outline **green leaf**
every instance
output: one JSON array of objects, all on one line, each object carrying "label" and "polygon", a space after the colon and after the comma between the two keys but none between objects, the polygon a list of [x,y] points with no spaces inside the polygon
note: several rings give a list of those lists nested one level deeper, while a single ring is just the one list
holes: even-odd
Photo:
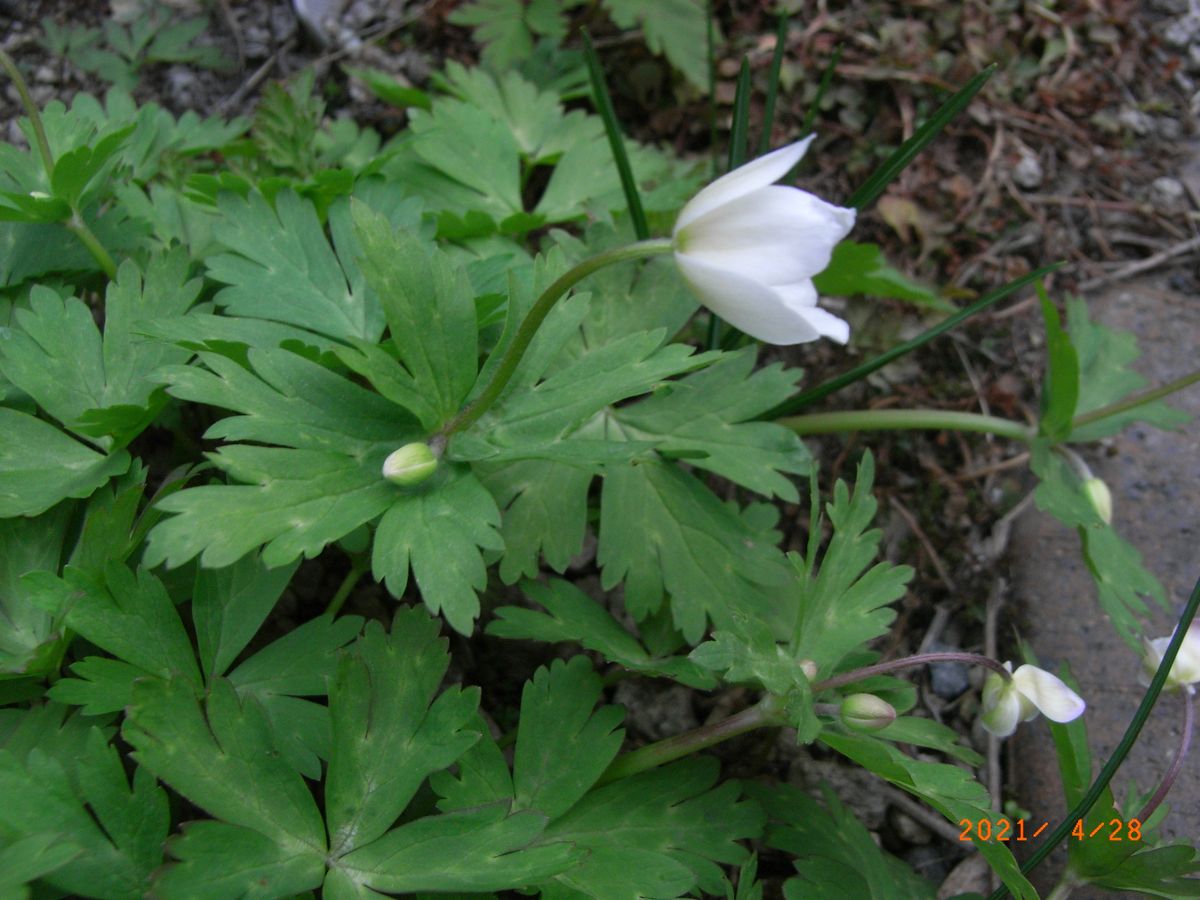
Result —
[{"label": "green leaf", "polygon": [[834,499],[826,508],[834,532],[818,564],[816,543],[810,545],[807,560],[793,554],[792,560],[800,571],[799,604],[793,635],[793,657],[814,660],[822,672],[831,671],[848,652],[886,632],[896,613],[888,605],[902,596],[914,570],[882,561],[867,569],[877,554],[882,532],[878,529],[867,530],[878,508],[872,492],[874,473],[873,457],[867,452],[859,463],[853,494],[840,479],[834,487]]},{"label": "green leaf", "polygon": [[480,550],[503,550],[503,543],[496,529],[501,520],[494,499],[471,472],[457,469],[447,473],[445,481],[423,492],[400,495],[380,520],[373,547],[372,566],[376,579],[385,580],[390,593],[399,598],[407,587],[410,564],[424,603],[432,613],[443,612],[451,626],[462,634],[470,634],[481,607],[477,595],[487,584],[487,572]]},{"label": "green leaf", "polygon": [[582,549],[585,537],[588,507],[588,491],[595,474],[588,469],[548,460],[524,460],[484,469],[481,479],[501,509],[500,533],[506,551],[500,562],[499,573],[502,581],[511,584],[523,577],[535,577],[539,570],[539,553],[551,569],[561,573]]},{"label": "green leaf", "polygon": [[394,231],[386,218],[361,205],[354,205],[355,230],[363,252],[361,263],[367,282],[382,299],[392,341],[402,363],[411,375],[413,390],[429,400],[443,421],[456,413],[475,380],[477,359],[477,332],[474,293],[465,272],[451,264],[448,256],[404,229]]},{"label": "green leaf", "polygon": [[[1147,379],[1130,367],[1141,355],[1134,335],[1125,331],[1115,331],[1090,320],[1086,303],[1082,298],[1068,297],[1066,301],[1070,338],[1077,352],[1079,367],[1079,394],[1075,415],[1081,415],[1124,399],[1147,386]],[[1172,429],[1190,420],[1187,414],[1166,405],[1161,399],[1071,431],[1070,438],[1072,442],[1087,442],[1116,433],[1131,421],[1142,421],[1160,428]]]},{"label": "green leaf", "polygon": [[119,755],[98,729],[91,729],[83,756],[78,759],[77,782],[57,759],[35,749],[24,763],[7,750],[0,751],[0,792],[6,800],[0,807],[0,826],[19,839],[53,834],[77,854],[44,878],[47,883],[67,893],[110,900],[136,900],[146,895],[152,871],[160,865],[169,823],[167,796],[144,769],[136,769],[131,788]]},{"label": "green leaf", "polygon": [[746,787],[748,795],[762,804],[772,820],[781,823],[768,828],[766,845],[792,854],[797,875],[784,883],[784,897],[832,900],[849,896],[876,897],[901,896],[914,899],[932,900],[936,895],[936,886],[916,874],[903,862],[880,849],[868,831],[827,787],[823,791],[825,806],[792,785],[751,783]]},{"label": "green leaf", "polygon": [[514,764],[515,809],[537,809],[553,819],[569,810],[598,780],[620,749],[625,732],[617,727],[625,713],[620,707],[606,706],[592,712],[601,695],[602,683],[585,657],[577,656],[565,664],[558,659],[548,668],[539,668],[523,690]]},{"label": "green leaf", "polygon": [[192,598],[191,614],[194,622],[200,661],[207,682],[224,673],[249,642],[269,614],[296,570],[298,562],[270,570],[256,556],[247,556],[227,568],[198,570]]},{"label": "green leaf", "polygon": [[146,560],[152,566],[167,560],[174,567],[201,553],[204,566],[226,566],[264,543],[263,561],[269,568],[287,564],[301,555],[311,556],[385,510],[400,492],[380,476],[382,464],[389,452],[418,437],[412,420],[391,402],[287,350],[252,349],[246,354],[253,373],[227,357],[205,353],[199,356],[210,372],[197,367],[169,367],[162,372],[171,393],[182,398],[233,409],[243,414],[218,421],[206,435],[284,445],[290,449],[229,444],[211,456],[214,463],[243,485],[206,485],[184,490],[159,502],[160,509],[181,514],[159,523],[151,533]]},{"label": "green leaf", "polygon": [[1072,420],[1076,414],[1081,384],[1079,358],[1070,336],[1062,328],[1058,312],[1042,290],[1041,295],[1041,307],[1046,329],[1047,364],[1041,399],[1042,412],[1039,427],[1039,434],[1054,440],[1064,439],[1070,434]]},{"label": "green leaf", "polygon": [[[864,734],[839,733],[827,730],[821,734],[820,740],[849,759],[930,804],[951,822],[995,818],[987,790],[964,770],[955,765],[918,760],[908,756],[889,742]],[[1039,895],[1021,872],[1006,843],[973,838],[975,845],[1007,887],[1020,900],[1037,900]]]},{"label": "green leaf", "polygon": [[449,664],[446,640],[438,636],[438,623],[417,607],[398,611],[388,635],[376,621],[369,624],[353,652],[343,658],[329,695],[333,719],[333,745],[326,789],[326,813],[332,851],[340,856],[368,845],[384,834],[403,811],[427,776],[454,763],[481,735],[469,727],[476,724],[479,690],[454,688],[437,694]]},{"label": "green leaf", "polygon": [[177,677],[199,689],[201,682],[192,647],[175,607],[161,581],[147,570],[139,568],[136,574],[120,563],[111,562],[102,579],[68,566],[61,580],[47,572],[26,576],[26,583],[33,581],[39,586],[39,602],[50,605],[71,629],[105,651],[147,674],[163,678]]},{"label": "green leaf", "polygon": [[955,312],[957,308],[929,288],[912,281],[888,264],[878,244],[863,244],[847,240],[836,245],[829,265],[812,280],[821,295],[847,296],[865,295],[871,297],[903,300],[940,311]]},{"label": "green leaf", "polygon": [[734,610],[754,611],[767,617],[769,609],[762,587],[787,581],[787,566],[776,547],[750,528],[739,512],[721,502],[695,478],[674,465],[648,463],[610,467],[605,473],[598,555],[605,590],[625,579],[625,606],[634,617],[641,620],[659,609],[665,594],[670,594],[673,622],[691,644],[699,641],[710,619],[718,626],[728,625]]},{"label": "green leaf", "polygon": [[727,355],[706,369],[666,386],[643,400],[614,410],[611,416],[628,439],[655,441],[661,454],[685,454],[691,463],[767,496],[776,496],[793,503],[798,501],[797,489],[784,473],[806,474],[811,464],[807,449],[793,431],[774,423],[750,421],[790,396],[801,373],[794,370],[787,372],[779,363],[752,373],[756,352],[752,347],[737,353]]},{"label": "green leaf", "polygon": [[1037,440],[1031,446],[1031,468],[1040,480],[1034,496],[1038,508],[1079,531],[1085,561],[1097,585],[1098,599],[1117,632],[1135,653],[1141,654],[1142,620],[1149,610],[1141,597],[1149,596],[1165,609],[1167,605],[1165,592],[1157,578],[1144,567],[1140,553],[1100,517],[1084,490],[1082,479],[1061,455],[1053,451],[1045,440]]},{"label": "green leaf", "polygon": [[703,89],[708,85],[707,22],[705,7],[699,0],[657,0],[651,5],[634,0],[603,0],[615,24],[622,28],[641,27],[649,50],[657,54],[662,54],[696,87]]},{"label": "green leaf", "polygon": [[655,657],[597,602],[569,582],[553,579],[546,583],[527,581],[521,587],[527,596],[545,608],[546,613],[510,605],[495,609],[496,618],[487,624],[486,633],[500,637],[548,642],[577,642],[587,649],[600,653],[609,661],[638,672],[669,677],[687,685],[703,689],[710,689],[716,681],[690,660],[682,657]]},{"label": "green leaf", "polygon": [[0,671],[7,675],[48,673],[57,669],[68,638],[62,632],[61,625],[52,614],[34,602],[37,587],[21,578],[29,572],[58,571],[71,516],[69,505],[65,504],[35,517],[0,518]]},{"label": "green leaf", "polygon": [[484,46],[483,59],[490,67],[503,72],[533,53],[533,41],[529,26],[525,20],[525,7],[522,0],[475,0],[456,9],[448,17],[449,23],[473,28],[473,39]]},{"label": "green leaf", "polygon": [[[430,97],[424,91],[401,84],[396,78],[381,70],[343,66],[344,71],[351,76],[362,81],[377,98],[390,105],[399,108],[415,107],[428,110],[431,104]],[[457,10],[452,16],[457,14]]]},{"label": "green leaf", "polygon": [[105,456],[75,441],[51,425],[22,412],[0,407],[0,517],[38,515],[65,498],[86,498],[112,477],[123,473],[129,468],[130,456],[123,450]]},{"label": "green leaf", "polygon": [[15,840],[0,850],[0,896],[25,900],[29,895],[27,885],[62,867],[82,852],[81,848],[64,840],[60,834],[44,832]]},{"label": "green leaf", "polygon": [[[123,729],[123,738],[134,747],[134,757],[191,802],[224,821],[178,840],[171,852],[186,861],[167,886],[200,878],[201,883],[216,876],[246,892],[255,883],[260,896],[281,896],[267,889],[283,883],[285,891],[319,887],[326,853],[325,831],[321,816],[300,774],[276,754],[264,713],[252,698],[241,703],[229,682],[219,679],[211,683],[205,707],[199,705],[193,688],[180,681],[147,680],[138,683]],[[265,856],[271,860],[271,877],[246,865],[247,860],[260,867]],[[251,841],[254,831],[268,840]],[[248,840],[231,840],[234,833]],[[215,855],[214,844],[225,851]]]},{"label": "green leaf", "polygon": [[274,208],[259,194],[253,193],[244,198],[223,193],[218,199],[219,217],[214,225],[214,236],[230,251],[207,259],[210,277],[227,285],[216,296],[216,302],[232,314],[283,322],[338,339],[358,338],[375,343],[382,332],[384,320],[378,297],[367,288],[354,260],[359,251],[348,223],[348,200],[338,200],[329,211],[335,247],[331,248],[311,202],[284,190],[275,196]]},{"label": "green leaf", "polygon": [[583,854],[566,843],[530,846],[544,831],[546,818],[535,811],[523,811],[508,815],[502,803],[492,806],[424,818],[395,829],[379,840],[341,858],[333,880],[359,884],[387,893],[409,893],[419,891],[493,891],[541,882],[576,863]]},{"label": "green leaf", "polygon": [[[639,878],[639,865],[647,862],[647,851],[676,863],[680,867],[653,866],[646,874],[651,887],[664,880],[677,881],[688,870],[690,886],[709,892],[721,891],[722,873],[717,863],[736,864],[747,858],[746,849],[736,841],[760,835],[764,818],[757,804],[738,799],[740,787],[731,781],[714,788],[719,764],[712,758],[692,758],[608,784],[590,792],[566,814],[549,824],[544,841],[568,841],[590,853],[584,864],[560,877],[565,884],[599,897],[592,887],[612,883],[614,868],[621,873],[624,884]],[[687,889],[675,891],[673,895],[684,895]]]}]

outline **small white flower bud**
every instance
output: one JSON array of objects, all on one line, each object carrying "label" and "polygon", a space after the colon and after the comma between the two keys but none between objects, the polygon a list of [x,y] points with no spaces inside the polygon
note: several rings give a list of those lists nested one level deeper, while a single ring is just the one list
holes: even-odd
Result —
[{"label": "small white flower bud", "polygon": [[849,728],[859,731],[877,731],[887,727],[896,719],[897,712],[893,706],[875,695],[864,693],[848,695],[842,702],[840,713],[841,722]]},{"label": "small white flower bud", "polygon": [[1111,524],[1113,509],[1113,502],[1110,490],[1102,479],[1095,477],[1090,477],[1083,482],[1083,490],[1095,511],[1106,524]]},{"label": "small white flower bud", "polygon": [[385,460],[382,467],[382,474],[385,479],[401,486],[412,486],[422,483],[432,475],[437,468],[438,460],[429,446],[425,443],[415,442],[406,445],[392,452]]},{"label": "small white flower bud", "polygon": [[804,659],[799,662],[799,667],[809,681],[815,681],[818,673],[818,668],[816,662],[810,659]]}]

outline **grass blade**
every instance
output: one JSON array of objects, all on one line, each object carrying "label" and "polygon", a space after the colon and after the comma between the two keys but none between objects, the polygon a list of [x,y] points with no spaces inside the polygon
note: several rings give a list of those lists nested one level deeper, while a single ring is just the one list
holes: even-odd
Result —
[{"label": "grass blade", "polygon": [[848,205],[856,209],[861,209],[876,199],[883,191],[940,132],[953,119],[964,109],[997,69],[993,63],[973,78],[952,96],[906,141],[886,160],[850,198]]},{"label": "grass blade", "polygon": [[749,97],[751,90],[751,75],[748,57],[743,56],[738,78],[734,102],[728,158],[728,170],[733,170],[746,162],[749,110]]},{"label": "grass blade", "polygon": [[598,113],[602,118],[620,179],[634,231],[639,241],[648,239],[650,235],[647,220],[621,134],[620,129],[604,79],[600,63],[587,30],[582,29],[584,55],[592,88],[594,102]]},{"label": "grass blade", "polygon": [[783,55],[785,51],[789,19],[786,14],[781,14],[776,31],[776,41],[768,76],[762,131],[757,155],[765,155],[771,147],[774,114],[776,106]]},{"label": "grass blade", "polygon": [[821,102],[831,84],[835,71],[843,52],[843,44],[838,44],[834,49],[832,56],[823,71],[816,95],[807,111],[800,130],[800,138],[806,137],[812,131],[812,127],[819,112]]},{"label": "grass blade", "polygon": [[941,321],[911,340],[897,346],[851,370],[799,394],[764,414],[762,419],[773,419],[792,414],[866,376],[945,333],[1002,299],[1059,268],[1063,263],[1059,262],[1039,268],[991,292],[972,305]]}]

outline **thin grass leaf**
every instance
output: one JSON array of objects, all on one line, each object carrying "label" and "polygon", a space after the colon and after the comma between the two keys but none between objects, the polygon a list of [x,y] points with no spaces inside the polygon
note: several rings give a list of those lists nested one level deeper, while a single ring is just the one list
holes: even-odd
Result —
[{"label": "thin grass leaf", "polygon": [[997,65],[992,63],[952,96],[906,141],[886,160],[850,198],[848,205],[856,209],[862,209],[876,199],[884,190],[941,131],[952,120],[965,108],[996,70]]},{"label": "thin grass leaf", "polygon": [[595,107],[603,122],[620,178],[632,224],[638,240],[647,240],[650,235],[648,224],[637,186],[625,148],[617,118],[604,80],[602,68],[586,27],[582,32],[585,59],[591,84]]},{"label": "thin grass leaf", "polygon": [[831,84],[837,66],[840,61],[843,50],[843,45],[839,43],[834,49],[832,56],[823,71],[817,92],[804,118],[800,131],[800,138],[806,137],[811,131],[819,111],[822,100]]},{"label": "thin grass leaf", "polygon": [[718,174],[718,162],[716,153],[717,141],[716,80],[717,69],[715,51],[715,23],[712,0],[707,0],[705,5],[706,13],[706,38],[709,82],[708,87],[709,104],[710,148],[710,179],[715,179]]},{"label": "thin grass leaf", "polygon": [[785,49],[789,19],[786,14],[782,14],[777,25],[775,47],[768,75],[767,88],[764,110],[764,118],[758,152],[759,156],[767,153],[771,145],[774,115],[777,98],[783,54]]},{"label": "thin grass leaf", "polygon": [[863,378],[948,331],[992,305],[1040,278],[1060,268],[1063,263],[1059,262],[1040,268],[1005,285],[986,295],[974,304],[941,321],[913,339],[897,346],[851,370],[799,394],[769,411],[762,417],[769,420],[792,414],[858,380]]},{"label": "thin grass leaf", "polygon": [[728,170],[731,171],[746,162],[749,110],[749,100],[751,89],[751,75],[748,57],[743,56],[737,83],[732,117],[730,141],[728,153]]}]

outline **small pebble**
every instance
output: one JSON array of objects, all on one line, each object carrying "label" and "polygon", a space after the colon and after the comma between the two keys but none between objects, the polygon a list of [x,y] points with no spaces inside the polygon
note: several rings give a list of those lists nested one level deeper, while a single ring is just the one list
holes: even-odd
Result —
[{"label": "small pebble", "polygon": [[1038,159],[1034,154],[1024,151],[1014,167],[1012,173],[1013,179],[1019,187],[1028,190],[1032,190],[1040,187],[1044,179],[1043,169]]},{"label": "small pebble", "polygon": [[[968,667],[964,663],[954,662],[934,662],[929,665],[930,686],[935,695],[944,700],[953,700],[966,691],[970,686]],[[961,652],[960,648],[934,643],[928,648],[934,652]]]},{"label": "small pebble", "polygon": [[1156,206],[1167,207],[1176,206],[1183,202],[1186,196],[1186,190],[1183,184],[1177,179],[1167,176],[1161,176],[1153,181],[1151,187],[1151,200]]}]

